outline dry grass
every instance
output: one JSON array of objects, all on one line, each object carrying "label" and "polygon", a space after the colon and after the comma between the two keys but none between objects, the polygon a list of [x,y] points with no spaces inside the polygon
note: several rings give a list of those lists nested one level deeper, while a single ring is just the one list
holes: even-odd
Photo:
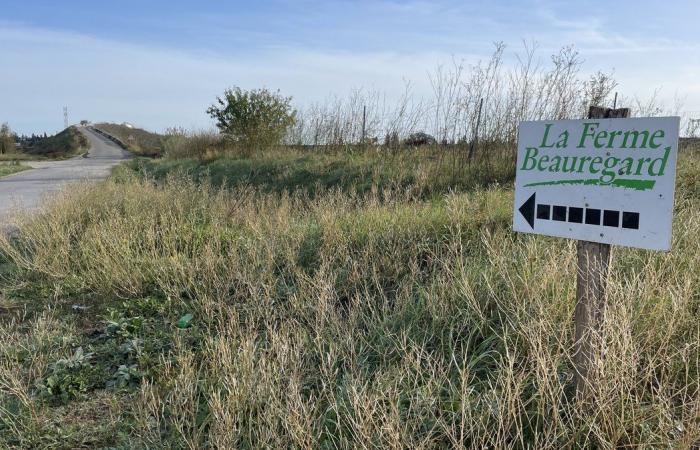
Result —
[{"label": "dry grass", "polygon": [[[374,189],[362,197],[334,189],[313,197],[303,193],[264,193],[247,186],[226,191],[174,177],[158,184],[138,178],[75,188],[49,201],[43,214],[22,218],[21,236],[0,239],[0,248],[7,261],[3,285],[7,298],[0,333],[0,446],[21,448],[76,447],[163,448],[690,448],[700,442],[700,270],[700,219],[695,185],[697,158],[684,157],[671,254],[615,249],[609,288],[609,309],[605,327],[607,351],[594,402],[583,403],[572,395],[571,343],[574,300],[575,248],[569,241],[513,234],[510,230],[512,193],[503,187],[418,200],[411,191]],[[41,389],[59,359],[75,360],[78,345],[93,353],[88,364],[67,371],[77,392],[59,401]],[[116,388],[104,383],[122,362],[135,365],[141,375],[136,383]],[[115,354],[128,343],[137,349],[123,360],[103,350],[112,341]],[[103,412],[86,430],[74,426],[95,411]],[[190,327],[178,328],[174,323],[186,312],[194,316]],[[73,304],[90,306],[89,311],[74,312]]]}]

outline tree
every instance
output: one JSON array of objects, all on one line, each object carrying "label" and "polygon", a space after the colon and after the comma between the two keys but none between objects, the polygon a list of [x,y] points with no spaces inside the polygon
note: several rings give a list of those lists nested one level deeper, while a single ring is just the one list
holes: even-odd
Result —
[{"label": "tree", "polygon": [[287,131],[295,122],[296,114],[291,105],[291,97],[284,97],[278,91],[274,92],[264,89],[245,91],[238,87],[225,90],[223,97],[217,97],[216,103],[207,109],[207,113],[216,121],[216,125],[225,137],[247,147],[267,147],[281,143]]},{"label": "tree", "polygon": [[0,127],[0,154],[6,154],[15,151],[15,138],[14,134],[7,123],[3,123]]}]

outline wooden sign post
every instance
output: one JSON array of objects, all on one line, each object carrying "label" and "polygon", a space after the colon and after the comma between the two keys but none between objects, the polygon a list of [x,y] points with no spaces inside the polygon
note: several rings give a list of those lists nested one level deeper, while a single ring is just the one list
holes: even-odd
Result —
[{"label": "wooden sign post", "polygon": [[[577,245],[577,268],[576,291],[574,359],[575,371],[575,382],[577,394],[587,398],[590,393],[589,387],[596,376],[596,368],[604,352],[603,324],[606,306],[605,293],[611,255],[611,244],[578,240]],[[630,118],[630,112],[629,108],[613,109],[592,106],[589,110],[589,119],[604,118]]]},{"label": "wooden sign post", "polygon": [[568,238],[577,240],[577,280],[575,318],[575,335],[573,359],[576,391],[581,398],[590,398],[605,353],[603,332],[606,304],[606,289],[612,245],[666,251],[670,250],[680,117],[630,118],[629,108],[613,109],[591,106],[588,119],[578,120],[527,121],[520,123],[518,134],[518,152],[514,198],[513,231]]}]

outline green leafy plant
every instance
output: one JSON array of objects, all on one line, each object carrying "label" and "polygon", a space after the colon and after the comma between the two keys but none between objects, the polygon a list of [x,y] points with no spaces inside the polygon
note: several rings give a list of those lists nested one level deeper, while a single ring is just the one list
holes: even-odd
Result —
[{"label": "green leafy plant", "polygon": [[109,388],[124,388],[136,386],[139,384],[144,375],[138,368],[136,364],[124,365],[119,366],[116,372],[113,374],[111,379],[105,384]]},{"label": "green leafy plant", "polygon": [[89,385],[88,376],[85,369],[91,368],[90,360],[94,353],[85,353],[82,347],[78,347],[73,355],[67,358],[60,359],[54,363],[50,365],[51,373],[45,378],[37,383],[37,386],[40,396],[49,399],[64,401],[71,399],[86,391]]},{"label": "green leafy plant", "polygon": [[109,318],[106,321],[105,332],[105,336],[112,337],[116,336],[124,338],[134,338],[143,325],[143,319],[140,317],[133,317],[129,318],[121,317],[118,312],[112,311]]}]

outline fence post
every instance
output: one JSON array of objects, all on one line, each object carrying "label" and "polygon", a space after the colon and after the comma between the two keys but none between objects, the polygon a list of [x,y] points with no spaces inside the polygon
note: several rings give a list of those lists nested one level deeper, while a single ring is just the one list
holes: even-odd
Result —
[{"label": "fence post", "polygon": [[483,98],[481,98],[479,103],[477,119],[476,125],[473,136],[468,155],[468,161],[471,163],[473,157],[475,146],[478,142],[478,136],[481,116],[483,103]]},{"label": "fence post", "polygon": [[366,136],[366,106],[363,106],[362,126],[362,131],[361,144],[363,145],[365,144]]}]

